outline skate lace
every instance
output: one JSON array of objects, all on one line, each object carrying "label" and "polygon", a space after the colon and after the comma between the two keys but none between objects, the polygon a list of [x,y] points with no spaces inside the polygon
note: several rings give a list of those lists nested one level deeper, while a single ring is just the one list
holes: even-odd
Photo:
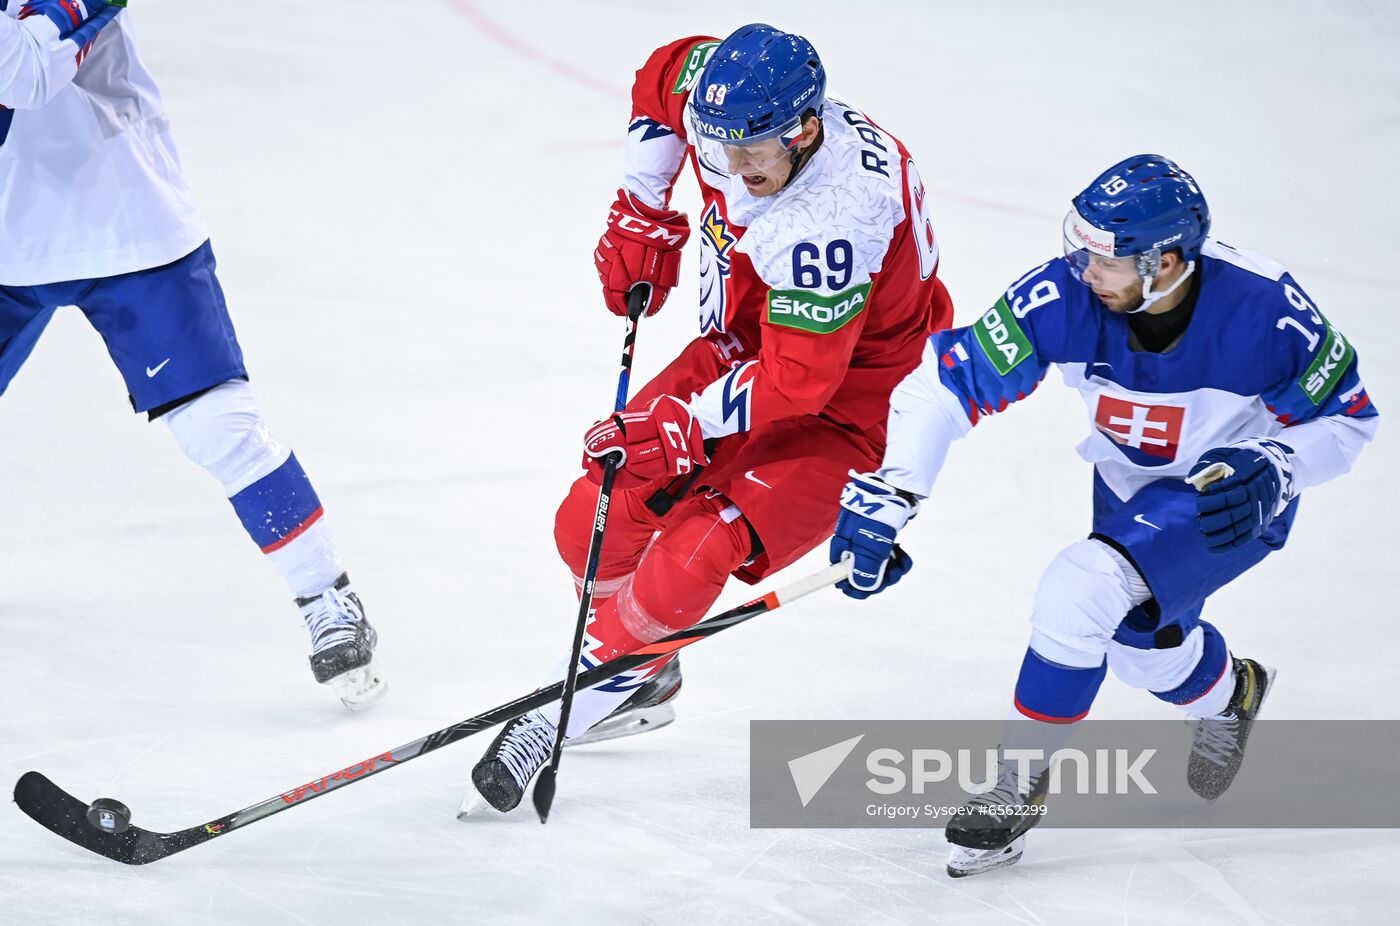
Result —
[{"label": "skate lace", "polygon": [[974,797],[969,801],[969,805],[992,806],[1014,806],[1025,802],[1026,798],[1017,788],[1017,779],[1014,769],[1006,768],[1001,773],[995,786],[989,791]]},{"label": "skate lace", "polygon": [[1232,713],[1221,717],[1203,718],[1197,721],[1193,744],[1193,751],[1212,763],[1222,767],[1227,766],[1238,743],[1238,718]]},{"label": "skate lace", "polygon": [[523,787],[552,752],[555,727],[536,713],[524,718],[504,737],[497,757],[509,770],[519,786]]},{"label": "skate lace", "polygon": [[331,587],[303,610],[303,616],[312,636],[313,652],[318,653],[337,644],[354,640],[357,626],[365,618],[355,599]]}]

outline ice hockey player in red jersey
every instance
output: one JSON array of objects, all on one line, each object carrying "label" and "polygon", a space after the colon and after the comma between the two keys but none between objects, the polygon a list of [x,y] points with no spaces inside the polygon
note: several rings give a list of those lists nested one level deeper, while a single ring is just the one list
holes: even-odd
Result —
[{"label": "ice hockey player in red jersey", "polygon": [[[904,145],[858,109],[827,95],[824,66],[806,38],[754,23],[722,40],[693,35],[657,49],[636,74],[623,180],[594,255],[607,307],[622,316],[633,286],[649,288],[648,315],[660,309],[677,280],[682,248],[691,233],[688,217],[668,207],[675,181],[688,162],[699,182],[704,205],[698,221],[701,335],[631,400],[624,412],[594,424],[585,437],[586,474],[575,482],[557,513],[557,548],[581,588],[604,457],[622,452],[595,588],[595,615],[586,632],[583,665],[595,665],[700,621],[731,575],[750,583],[793,562],[829,536],[847,473],[874,468],[883,452],[890,391],[918,362],[928,333],[951,323],[952,303],[937,277],[938,249],[920,176]],[[670,721],[679,665],[663,661],[577,694],[569,721],[570,741],[609,738]],[[557,705],[509,723],[475,768],[466,809],[482,798],[501,811],[513,809],[550,752],[558,717]],[[548,681],[564,677],[567,653]]]}]

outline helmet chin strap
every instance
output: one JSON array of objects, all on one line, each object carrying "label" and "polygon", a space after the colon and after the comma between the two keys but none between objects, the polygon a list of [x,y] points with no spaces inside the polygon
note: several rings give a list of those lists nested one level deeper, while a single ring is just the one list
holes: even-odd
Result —
[{"label": "helmet chin strap", "polygon": [[802,149],[793,149],[789,154],[790,172],[789,177],[784,186],[790,183],[797,174],[802,157]]},{"label": "helmet chin strap", "polygon": [[1142,278],[1142,288],[1143,302],[1139,307],[1130,310],[1128,314],[1134,314],[1146,310],[1156,302],[1176,291],[1194,272],[1195,260],[1188,262],[1182,275],[1169,287],[1165,290],[1160,292],[1152,292],[1151,288],[1156,279],[1156,275],[1147,276]]}]

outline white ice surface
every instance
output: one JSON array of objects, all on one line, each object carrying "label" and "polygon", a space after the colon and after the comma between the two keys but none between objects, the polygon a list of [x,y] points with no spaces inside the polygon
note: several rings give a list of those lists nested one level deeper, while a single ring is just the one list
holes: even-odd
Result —
[{"label": "white ice surface", "polygon": [[[549,534],[555,503],[576,470],[579,433],[610,404],[620,327],[601,307],[590,255],[620,171],[630,74],[657,43],[762,18],[808,35],[823,54],[835,92],[865,108],[914,151],[934,204],[946,279],[966,323],[1025,269],[1055,254],[1066,201],[1106,165],[1137,150],[1160,150],[1194,171],[1211,201],[1218,236],[1283,261],[1360,350],[1365,380],[1383,413],[1400,410],[1396,179],[1400,138],[1400,10],[1385,2],[1088,3],[494,2],[471,0],[293,5],[265,0],[133,2],[147,58],[164,87],[191,182],[207,215],[253,382],[273,426],[312,473],[373,621],[391,694],[369,714],[349,715],[311,680],[296,611],[206,475],[184,460],[163,428],[133,416],[100,341],[75,310],[60,314],[0,406],[0,783],[38,768],[81,797],[119,796],[146,828],[177,829],[230,812],[527,691],[566,643],[575,608]],[[936,495],[906,535],[919,567],[893,592],[860,606],[826,593],[691,650],[679,723],[651,737],[567,756],[554,818],[543,828],[529,814],[462,825],[452,817],[483,736],[148,868],[124,868],[58,841],[7,804],[0,808],[0,923],[471,923],[1374,923],[1394,917],[1396,832],[1036,831],[1022,865],[981,879],[947,880],[941,834],[924,831],[751,831],[747,825],[747,721],[756,718],[1002,717],[1024,646],[1029,599],[1044,562],[1087,529],[1089,474],[1071,452],[1084,427],[1077,397],[1054,383],[955,450]],[[1209,611],[1236,649],[1281,667],[1272,717],[1397,718],[1396,428],[1386,425],[1351,477],[1310,492],[1289,548],[1213,599]],[[639,335],[639,377],[653,374],[694,332],[693,256],[681,289]],[[1098,718],[1168,717],[1169,707],[1108,680],[1094,709]],[[1362,786],[1395,801],[1393,774],[1381,770]]]}]

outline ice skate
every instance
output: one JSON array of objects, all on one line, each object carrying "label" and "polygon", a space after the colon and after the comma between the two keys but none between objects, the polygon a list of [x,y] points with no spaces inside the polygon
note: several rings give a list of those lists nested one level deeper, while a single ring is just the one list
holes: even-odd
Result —
[{"label": "ice skate", "polygon": [[682,684],[679,658],[675,658],[666,664],[657,674],[642,685],[621,705],[581,735],[570,737],[564,742],[567,747],[591,744],[652,731],[670,724],[675,718],[674,700],[678,694]]},{"label": "ice skate", "polygon": [[365,617],[363,606],[351,587],[348,575],[342,574],[330,588],[316,596],[295,599],[312,637],[313,652],[308,658],[316,681],[331,687],[346,707],[354,711],[362,710],[384,695],[388,689],[373,662],[373,652],[377,644],[377,633]]},{"label": "ice skate", "polygon": [[959,878],[1007,867],[1019,861],[1024,849],[1027,831],[1041,820],[1048,786],[1048,771],[1037,775],[1024,795],[1018,788],[1015,766],[1002,764],[997,783],[991,791],[975,796],[963,806],[970,812],[955,817],[946,825],[945,834],[951,846],[946,870],[950,877]]},{"label": "ice skate", "polygon": [[1235,688],[1228,706],[1220,714],[1195,720],[1192,748],[1187,771],[1188,783],[1194,793],[1208,800],[1216,800],[1229,788],[1243,761],[1245,747],[1254,722],[1272,686],[1276,672],[1251,659],[1234,659],[1232,667]]},{"label": "ice skate", "polygon": [[463,819],[489,806],[501,812],[511,811],[521,802],[531,780],[546,763],[552,751],[557,726],[537,711],[532,711],[507,723],[472,770],[472,783],[458,811],[458,818]]}]

